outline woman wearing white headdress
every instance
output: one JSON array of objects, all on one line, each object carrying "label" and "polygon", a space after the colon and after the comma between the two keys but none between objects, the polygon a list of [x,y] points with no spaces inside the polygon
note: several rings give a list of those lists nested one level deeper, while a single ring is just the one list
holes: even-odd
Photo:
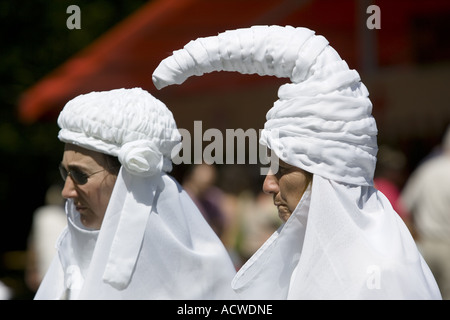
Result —
[{"label": "woman wearing white headdress", "polygon": [[434,277],[419,252],[409,232],[384,195],[373,188],[373,174],[376,162],[377,144],[376,140],[377,130],[367,90],[356,71],[351,70],[322,36],[317,36],[310,29],[275,26],[255,26],[250,28],[227,31],[216,36],[196,39],[161,62],[153,75],[155,86],[160,89],[167,85],[183,83],[188,77],[214,71],[235,71],[288,78],[293,82],[281,86],[278,93],[279,99],[269,111],[260,142],[272,150],[279,162],[279,170],[268,174],[263,186],[264,191],[272,194],[280,216],[285,222],[238,272],[232,283],[234,289],[242,298],[261,299],[441,299]]},{"label": "woman wearing white headdress", "polygon": [[140,88],[133,88],[91,93],[79,96],[68,102],[57,119],[60,127],[59,139],[66,144],[60,170],[65,182],[62,194],[67,199],[66,206],[68,226],[61,235],[57,244],[58,254],[53,261],[35,297],[41,299],[226,299],[235,297],[229,284],[236,272],[224,247],[180,185],[166,173],[172,170],[171,153],[180,144],[180,136],[171,113],[164,104]]}]

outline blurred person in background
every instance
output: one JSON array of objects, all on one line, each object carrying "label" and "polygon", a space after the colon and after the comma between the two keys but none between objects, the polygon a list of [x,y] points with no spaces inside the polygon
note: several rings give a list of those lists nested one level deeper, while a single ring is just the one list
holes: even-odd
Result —
[{"label": "blurred person in background", "polygon": [[374,180],[374,184],[375,188],[383,193],[391,203],[394,209],[406,223],[409,221],[409,215],[402,202],[400,196],[401,190],[404,184],[406,175],[405,171],[406,167],[406,156],[400,151],[386,145],[379,146],[377,157],[377,161]]},{"label": "blurred person in background", "polygon": [[232,283],[233,288],[242,298],[251,299],[440,299],[441,295],[434,279],[407,228],[386,197],[373,187],[377,148],[377,126],[371,114],[372,106],[367,90],[356,71],[350,69],[324,37],[315,35],[313,30],[288,26],[253,26],[255,27],[227,31],[215,36],[194,40],[162,61],[153,74],[153,82],[158,89],[173,84],[181,84],[191,76],[217,71],[236,71],[246,74],[269,75],[292,80],[278,89],[279,98],[268,112],[260,142],[272,151],[272,166],[263,184],[263,190],[272,196],[283,224],[239,270]]},{"label": "blurred person in background", "polygon": [[243,262],[247,261],[281,225],[277,208],[273,202],[273,197],[267,194],[262,191],[254,194],[249,191],[240,194],[237,210],[237,219],[239,223],[237,232],[236,247]]},{"label": "blurred person in background", "polygon": [[237,270],[257,251],[257,250],[281,224],[278,217],[277,210],[273,205],[272,196],[263,193],[260,186],[255,187],[255,183],[261,181],[260,168],[252,165],[246,166],[242,164],[229,164],[220,166],[219,179],[218,184],[223,192],[222,208],[226,218],[226,222],[222,239],[230,254]]},{"label": "blurred person in background", "polygon": [[182,186],[192,199],[206,220],[221,239],[225,226],[225,216],[222,208],[224,199],[224,194],[216,185],[218,170],[212,165],[204,163],[202,164],[192,164],[183,178]]},{"label": "blurred person in background", "polygon": [[59,132],[58,138],[66,144],[59,170],[65,182],[62,194],[66,200],[67,227],[58,239],[57,253],[36,294],[35,299],[226,299],[234,296],[230,283],[235,271],[225,248],[182,187],[168,173],[172,168],[171,154],[180,146],[181,137],[172,114],[162,102],[140,88],[132,88],[90,93],[78,96],[67,103],[58,117]]},{"label": "blurred person in background", "polygon": [[55,245],[58,238],[62,231],[67,226],[67,220],[64,208],[64,199],[61,195],[62,188],[56,184],[47,189],[45,200],[46,205],[39,208],[33,213],[33,220],[30,235],[28,240],[27,257],[25,272],[25,283],[32,292],[36,292],[57,251]]},{"label": "blurred person in background", "polygon": [[271,197],[260,191],[255,195],[251,189],[253,178],[249,172],[250,168],[245,168],[241,165],[224,165],[220,167],[220,172],[216,166],[204,163],[191,165],[183,177],[182,185],[226,247],[236,269],[240,268],[245,261],[261,246],[280,225]]},{"label": "blurred person in background", "polygon": [[423,255],[435,277],[444,299],[450,299],[450,127],[448,127],[442,142],[442,152],[428,159],[424,162],[412,173],[405,186],[401,195],[402,200],[407,210],[411,213],[412,227],[414,228],[418,245]]},{"label": "blurred person in background", "polygon": [[1,281],[0,282],[0,300],[8,300],[12,298],[12,290]]}]

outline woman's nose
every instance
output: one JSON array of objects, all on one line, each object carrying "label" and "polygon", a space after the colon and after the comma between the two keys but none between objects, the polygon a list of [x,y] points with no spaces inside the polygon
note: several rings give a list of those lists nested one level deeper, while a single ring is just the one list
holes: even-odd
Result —
[{"label": "woman's nose", "polygon": [[267,194],[277,194],[279,191],[278,179],[276,178],[277,177],[270,172],[269,173],[266,177],[263,184],[263,191]]},{"label": "woman's nose", "polygon": [[65,181],[64,186],[61,192],[62,197],[66,199],[75,198],[77,195],[77,191],[76,191],[74,183],[70,175],[68,175]]}]

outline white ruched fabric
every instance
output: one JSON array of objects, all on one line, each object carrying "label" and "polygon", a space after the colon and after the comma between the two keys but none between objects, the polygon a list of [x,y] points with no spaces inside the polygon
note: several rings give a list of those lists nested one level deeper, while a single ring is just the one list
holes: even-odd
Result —
[{"label": "white ruched fabric", "polygon": [[278,26],[255,26],[250,28],[227,31],[216,36],[194,40],[162,61],[153,74],[153,82],[158,89],[173,84],[181,84],[191,76],[216,71],[233,71],[288,78],[292,81],[280,87],[277,100],[267,114],[260,141],[274,152],[276,156],[289,164],[313,173],[312,184],[287,222],[281,226],[238,272],[232,284],[236,292],[244,299],[441,299],[437,285],[406,227],[385,197],[373,187],[373,175],[376,163],[377,143],[377,126],[371,114],[372,106],[368,91],[355,70],[351,70],[322,36],[317,36],[310,29]]},{"label": "white ruched fabric", "polygon": [[132,173],[136,173],[148,176],[151,176],[159,172],[163,171],[164,163],[164,157],[159,150],[153,141],[141,140],[134,141],[125,143],[121,148],[118,155],[118,159],[127,170]]},{"label": "white ruched fabric", "polygon": [[58,136],[61,141],[77,145],[92,150],[119,157],[119,161],[130,173],[149,176],[159,171],[170,172],[172,168],[171,155],[172,150],[180,144],[181,138],[170,110],[160,101],[141,88],[117,89],[109,91],[93,92],[78,96],[67,103],[58,118],[58,124],[61,129]]},{"label": "white ruched fabric", "polygon": [[180,135],[172,115],[165,105],[142,89],[135,88],[90,93],[76,98],[67,103],[57,120],[61,128],[59,137],[63,142],[75,144],[94,151],[116,156],[122,164],[113,189],[100,230],[90,230],[82,225],[72,199],[65,204],[69,225],[61,235],[57,245],[58,253],[42,282],[34,299],[229,299],[237,297],[229,284],[236,272],[225,248],[188,195],[176,181],[165,173],[172,169],[171,152],[180,145]]}]

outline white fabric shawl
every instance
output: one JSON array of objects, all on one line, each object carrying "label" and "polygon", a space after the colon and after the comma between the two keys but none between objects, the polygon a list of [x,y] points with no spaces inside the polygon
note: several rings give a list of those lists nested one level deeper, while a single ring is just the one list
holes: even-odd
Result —
[{"label": "white fabric shawl", "polygon": [[34,299],[229,299],[236,296],[230,285],[235,272],[232,262],[221,241],[207,223],[191,199],[176,181],[164,172],[171,170],[170,151],[180,140],[171,112],[159,101],[141,89],[120,89],[108,92],[92,93],[70,101],[60,115],[59,122],[62,129],[59,136],[62,141],[81,145],[100,152],[118,155],[121,165],[100,230],[90,230],[83,226],[71,199],[66,202],[68,225],[59,238],[57,246],[58,252]]},{"label": "white fabric shawl", "polygon": [[215,71],[234,71],[289,78],[293,82],[281,86],[278,93],[279,99],[269,111],[260,142],[272,149],[277,156],[287,163],[313,173],[312,184],[289,219],[249,260],[238,272],[232,283],[233,288],[242,298],[250,299],[437,299],[441,297],[435,281],[407,229],[384,195],[373,188],[373,174],[376,162],[377,145],[376,140],[377,130],[367,90],[355,70],[351,70],[322,36],[316,36],[310,29],[275,26],[255,26],[250,28],[227,31],[216,36],[194,40],[161,62],[153,74],[153,80],[157,88],[184,82],[189,77]]},{"label": "white fabric shawl", "polygon": [[419,252],[408,230],[385,196],[371,187],[349,186],[314,175],[312,187],[307,190],[294,212],[288,220],[255,254],[240,270],[233,281],[233,287],[243,298],[252,299],[441,299],[440,294],[432,274]]},{"label": "white fabric shawl", "polygon": [[[35,299],[230,299],[235,297],[230,285],[235,272],[225,249],[187,194],[175,180],[165,174],[151,178],[131,176],[123,167],[116,182],[101,230],[88,230],[79,222],[79,216],[70,200],[67,204],[67,209],[69,225],[58,241],[59,256],[55,258],[38,291]],[[142,245],[138,247],[139,255],[131,275],[129,282],[120,282],[120,268],[130,256],[127,251],[133,249],[136,238],[134,221],[124,221],[124,216],[120,210],[122,206],[127,208],[136,207],[146,207],[147,221],[142,225],[145,229]],[[147,190],[151,190],[153,185],[157,186],[155,193],[153,206],[149,201],[150,197]],[[113,252],[111,248],[114,241],[124,244],[121,250]],[[130,188],[134,190],[134,199],[127,199],[128,203],[123,204]],[[109,259],[110,254],[115,254],[114,259]],[[122,233],[116,230],[123,227]],[[133,214],[141,213],[135,210]]]}]

